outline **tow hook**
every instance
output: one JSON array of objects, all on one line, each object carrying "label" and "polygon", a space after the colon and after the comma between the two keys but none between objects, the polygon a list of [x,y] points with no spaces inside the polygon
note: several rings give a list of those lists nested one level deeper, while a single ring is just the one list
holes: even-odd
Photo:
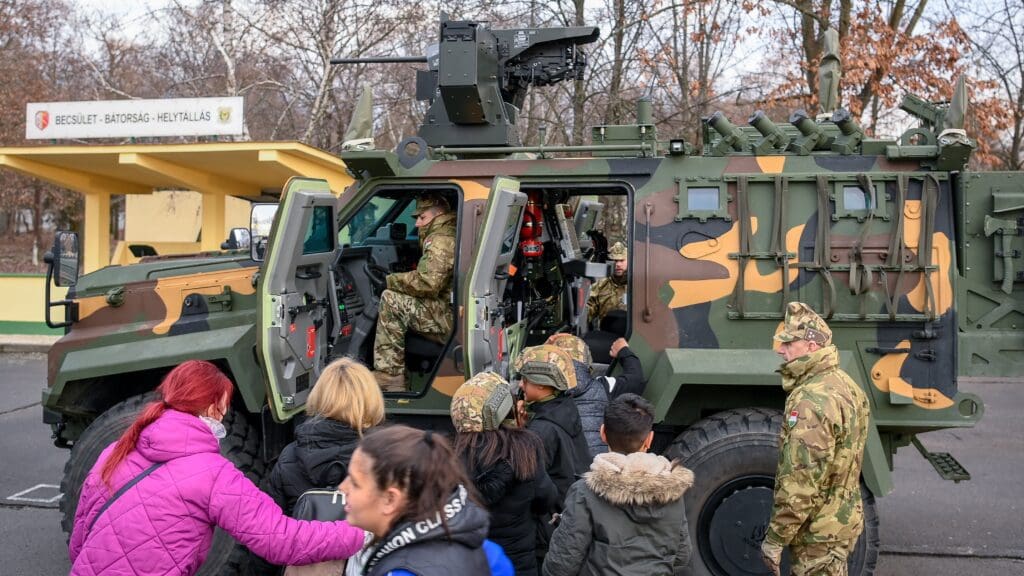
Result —
[{"label": "tow hook", "polygon": [[53,426],[53,432],[50,438],[53,440],[56,447],[65,449],[71,447],[67,440],[63,436],[63,432],[66,428],[66,423],[62,420],[57,422]]}]

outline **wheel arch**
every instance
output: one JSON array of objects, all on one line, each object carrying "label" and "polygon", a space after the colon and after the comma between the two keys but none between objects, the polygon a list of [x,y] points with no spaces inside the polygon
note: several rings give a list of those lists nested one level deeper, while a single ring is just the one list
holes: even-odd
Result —
[{"label": "wheel arch", "polygon": [[[734,409],[758,408],[781,410],[784,404],[785,396],[777,369],[780,360],[773,350],[710,349],[666,349],[658,355],[651,372],[645,395],[655,406],[655,421],[671,427],[688,427],[714,414]],[[862,475],[865,484],[875,497],[888,495],[894,489],[889,454],[872,419],[865,448]],[[840,367],[858,382],[863,383],[865,379],[856,352],[840,350]]]},{"label": "wheel arch", "polygon": [[214,362],[232,378],[248,412],[259,413],[265,400],[265,383],[255,356],[255,325],[247,324],[190,334],[144,339],[98,347],[69,350],[62,357],[49,388],[44,391],[44,405],[59,412],[92,413],[97,415],[123,399],[155,388],[166,373],[181,362],[194,359]]}]

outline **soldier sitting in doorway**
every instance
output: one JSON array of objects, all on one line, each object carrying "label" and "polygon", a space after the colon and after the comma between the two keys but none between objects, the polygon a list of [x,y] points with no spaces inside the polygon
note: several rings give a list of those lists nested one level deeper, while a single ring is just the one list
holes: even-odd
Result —
[{"label": "soldier sitting in doorway", "polygon": [[393,273],[386,276],[387,287],[381,295],[374,348],[374,365],[377,382],[385,392],[401,392],[409,389],[405,373],[405,330],[412,330],[429,338],[440,341],[449,335],[453,327],[451,308],[456,231],[456,215],[442,196],[434,193],[426,193],[417,198],[413,214],[419,233],[421,256],[415,269],[407,272]]},{"label": "soldier sitting in doorway", "polygon": [[594,285],[587,301],[588,317],[596,327],[600,324],[601,320],[611,312],[617,310],[626,310],[627,306],[627,275],[628,263],[626,246],[621,242],[617,242],[610,248],[608,258],[613,264],[612,275],[597,281]]}]

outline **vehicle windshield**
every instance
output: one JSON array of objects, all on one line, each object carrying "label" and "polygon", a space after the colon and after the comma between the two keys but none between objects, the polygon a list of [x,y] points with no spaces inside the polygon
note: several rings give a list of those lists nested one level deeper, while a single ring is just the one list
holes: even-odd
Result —
[{"label": "vehicle windshield", "polygon": [[374,235],[381,226],[392,222],[405,224],[409,236],[415,236],[415,218],[411,215],[415,207],[415,202],[408,202],[399,209],[398,205],[401,200],[379,195],[374,197],[360,208],[358,212],[339,231],[339,245],[361,246],[365,244],[366,240]]}]

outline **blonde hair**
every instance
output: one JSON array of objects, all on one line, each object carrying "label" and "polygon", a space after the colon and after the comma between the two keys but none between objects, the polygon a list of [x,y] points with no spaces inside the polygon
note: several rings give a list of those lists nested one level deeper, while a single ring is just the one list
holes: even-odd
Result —
[{"label": "blonde hair", "polygon": [[380,423],[384,418],[384,401],[381,391],[372,374],[363,364],[349,358],[341,358],[331,363],[324,369],[313,388],[307,400],[306,411],[308,415],[334,419],[349,425],[361,436],[363,431]]}]

